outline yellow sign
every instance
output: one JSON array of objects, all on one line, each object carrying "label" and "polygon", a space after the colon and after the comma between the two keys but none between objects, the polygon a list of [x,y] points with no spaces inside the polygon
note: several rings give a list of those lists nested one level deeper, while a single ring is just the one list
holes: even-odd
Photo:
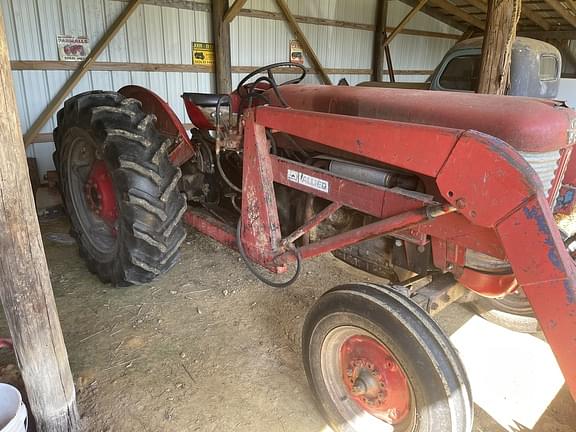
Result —
[{"label": "yellow sign", "polygon": [[198,65],[214,65],[214,44],[210,43],[194,42],[192,44],[192,50],[193,64]]}]

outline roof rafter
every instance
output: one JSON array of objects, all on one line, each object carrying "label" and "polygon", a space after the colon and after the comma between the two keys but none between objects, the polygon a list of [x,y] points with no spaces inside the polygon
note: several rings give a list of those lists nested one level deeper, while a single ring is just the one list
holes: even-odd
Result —
[{"label": "roof rafter", "polygon": [[[456,20],[452,17],[443,11],[436,8],[431,8],[429,4],[422,8],[421,12],[450,26],[463,32],[467,30],[469,26],[465,23],[462,23]],[[418,4],[418,0],[399,0],[413,8]]]},{"label": "roof rafter", "polygon": [[563,3],[558,0],[543,0],[551,7],[563,18],[568,22],[571,26],[576,27],[576,16],[572,13],[569,7],[565,7]]},{"label": "roof rafter", "polygon": [[432,4],[436,5],[450,14],[455,16],[468,23],[484,31],[485,23],[467,12],[464,12],[461,8],[446,0],[430,0]]}]

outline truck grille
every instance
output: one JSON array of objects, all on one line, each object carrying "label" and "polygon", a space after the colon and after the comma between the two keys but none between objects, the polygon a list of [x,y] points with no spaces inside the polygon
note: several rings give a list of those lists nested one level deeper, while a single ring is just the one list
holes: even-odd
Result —
[{"label": "truck grille", "polygon": [[534,153],[532,152],[518,152],[530,165],[534,169],[541,181],[546,196],[548,196],[551,190],[555,178],[555,174],[561,155],[561,151],[557,150],[555,151]]}]

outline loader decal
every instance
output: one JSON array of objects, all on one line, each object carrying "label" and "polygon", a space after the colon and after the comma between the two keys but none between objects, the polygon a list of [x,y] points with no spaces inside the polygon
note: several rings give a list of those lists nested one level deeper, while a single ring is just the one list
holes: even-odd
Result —
[{"label": "loader decal", "polygon": [[325,193],[329,193],[329,183],[325,180],[315,177],[293,170],[289,169],[287,173],[287,179],[292,182],[293,182],[321,191]]}]

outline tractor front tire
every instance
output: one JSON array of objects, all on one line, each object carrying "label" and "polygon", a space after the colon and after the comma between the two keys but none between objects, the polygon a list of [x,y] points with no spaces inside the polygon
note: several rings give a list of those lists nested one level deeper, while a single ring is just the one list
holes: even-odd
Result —
[{"label": "tractor front tire", "polygon": [[171,164],[167,151],[170,142],[159,133],[155,125],[155,115],[143,113],[139,101],[114,92],[94,91],[80,94],[68,100],[58,114],[58,125],[54,132],[55,147],[54,160],[59,173],[61,190],[71,223],[71,230],[78,243],[80,254],[86,261],[89,269],[104,282],[119,286],[146,283],[170,269],[178,261],[178,250],[187,235],[181,220],[186,208],[186,199],[179,191],[180,170]]},{"label": "tractor front tire", "polygon": [[304,324],[302,341],[304,365],[309,383],[326,418],[334,430],[340,432],[376,432],[380,431],[409,432],[471,432],[473,418],[472,396],[466,373],[456,351],[438,325],[418,306],[391,288],[369,284],[356,284],[337,287],[324,294],[311,309]]}]

